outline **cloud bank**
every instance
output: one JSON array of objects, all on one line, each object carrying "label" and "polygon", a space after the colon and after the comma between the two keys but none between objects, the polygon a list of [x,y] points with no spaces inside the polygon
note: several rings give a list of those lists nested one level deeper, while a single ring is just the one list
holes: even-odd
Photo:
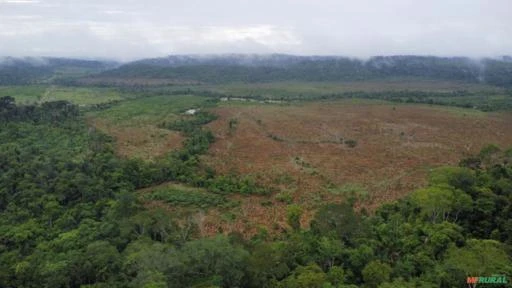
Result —
[{"label": "cloud bank", "polygon": [[417,54],[422,55],[485,57],[512,54],[512,2],[508,0],[483,1],[479,0],[435,0],[425,1],[401,0],[375,1],[369,0],[351,1],[319,0],[315,1],[299,0],[274,0],[166,1],[150,0],[146,1],[124,0],[99,1],[53,0],[0,0],[0,56],[51,56],[105,58],[125,60],[174,54],[231,53],[284,53],[304,55],[340,55],[358,57],[377,55]]}]

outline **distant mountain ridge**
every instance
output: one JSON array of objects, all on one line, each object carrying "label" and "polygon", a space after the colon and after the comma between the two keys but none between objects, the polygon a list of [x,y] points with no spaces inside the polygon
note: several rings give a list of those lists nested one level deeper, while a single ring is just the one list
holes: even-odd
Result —
[{"label": "distant mountain ridge", "polygon": [[127,65],[152,65],[162,67],[172,67],[187,66],[208,65],[241,66],[256,66],[281,67],[306,61],[330,60],[337,59],[348,59],[350,58],[339,56],[299,56],[283,54],[207,54],[203,55],[170,55],[166,57],[142,59],[130,63]]},{"label": "distant mountain ridge", "polygon": [[479,62],[492,60],[502,62],[512,62],[512,56],[503,56],[495,58],[446,57],[410,55],[374,56],[367,59],[361,59],[352,57],[340,56],[314,56],[316,55],[305,56],[282,54],[187,54],[178,55],[171,55],[164,57],[142,59],[126,63],[123,65],[150,65],[162,67],[172,67],[202,65],[224,65],[229,66],[233,65],[240,66],[259,66],[280,67],[307,62],[344,61],[351,61],[371,65],[386,65],[391,66],[395,64],[407,62],[410,64],[418,64],[427,61],[447,62],[473,64],[478,64]]},{"label": "distant mountain ridge", "polygon": [[281,54],[260,55],[254,54],[228,54],[224,55],[172,55],[167,57],[138,60],[100,74],[99,77],[138,78],[159,78],[210,83],[241,82],[264,82],[293,80],[304,81],[332,81],[359,80],[394,77],[416,77],[484,83],[500,86],[512,87],[512,62],[510,57],[475,59],[464,57],[404,56],[376,56],[366,60],[337,56],[297,56]]},{"label": "distant mountain ridge", "polygon": [[97,80],[89,83],[101,83],[102,79],[116,79],[125,84],[133,79],[165,79],[170,83],[229,83],[236,82],[249,83],[283,81],[354,81],[403,77],[416,77],[430,79],[462,81],[473,83],[484,83],[504,87],[512,88],[512,57],[473,59],[465,57],[444,57],[407,55],[389,56],[376,56],[365,60],[340,56],[300,56],[281,54],[262,55],[258,54],[214,54],[210,55],[172,55],[165,57],[143,59],[123,64],[113,61],[90,60],[44,57],[27,57],[23,58],[7,57],[0,57],[0,85],[43,83],[55,81],[64,84],[80,83],[80,79]]},{"label": "distant mountain ridge", "polygon": [[68,77],[73,76],[78,77],[97,73],[118,67],[120,63],[113,61],[90,60],[65,58],[45,57],[0,57],[0,85],[21,85],[39,83],[43,82],[55,77]]},{"label": "distant mountain ridge", "polygon": [[6,56],[4,57],[0,57],[0,67],[15,66],[22,66],[43,67],[47,66],[52,67],[60,67],[75,66],[92,68],[101,69],[106,69],[115,67],[120,66],[118,62],[111,60],[99,60],[77,59],[71,58],[49,57],[14,57]]}]

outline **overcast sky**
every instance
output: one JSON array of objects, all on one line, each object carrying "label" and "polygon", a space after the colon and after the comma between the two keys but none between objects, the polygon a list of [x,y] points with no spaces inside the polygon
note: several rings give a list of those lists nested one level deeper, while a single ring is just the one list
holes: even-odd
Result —
[{"label": "overcast sky", "polygon": [[50,56],[106,58],[125,60],[174,54],[221,53],[283,53],[307,55],[338,55],[360,57],[383,55],[409,54],[476,57],[512,55],[512,0],[261,0],[255,1],[233,0],[168,0],[0,0],[0,56]]}]

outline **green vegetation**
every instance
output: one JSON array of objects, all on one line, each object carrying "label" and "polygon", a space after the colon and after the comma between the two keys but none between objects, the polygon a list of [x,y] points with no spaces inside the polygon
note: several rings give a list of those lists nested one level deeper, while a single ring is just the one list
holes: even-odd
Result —
[{"label": "green vegetation", "polygon": [[108,61],[98,61],[60,58],[44,57],[27,57],[21,58],[3,57],[0,60],[0,85],[20,85],[39,84],[60,81],[68,78],[67,83],[71,79],[84,76],[90,74],[97,73],[116,66],[116,63]]},{"label": "green vegetation", "polygon": [[45,92],[47,87],[39,85],[28,85],[24,86],[0,86],[0,95],[5,96],[11,96],[15,98],[18,103],[22,103],[26,104],[39,102],[39,101]]},{"label": "green vegetation", "polygon": [[[452,106],[464,108],[469,108],[486,111],[508,110],[512,109],[512,95],[510,91],[491,91],[483,92],[455,91],[444,92],[418,91],[398,90],[400,91],[370,92],[357,91],[343,92],[334,92],[323,94],[301,94],[278,98],[287,101],[312,101],[325,100],[354,99],[381,100],[399,103],[415,103],[446,106]],[[258,95],[247,95],[243,98],[263,100],[268,99],[264,96]],[[273,100],[275,96],[270,96]]]},{"label": "green vegetation", "polygon": [[35,67],[28,65],[15,65],[9,66],[0,67],[0,85],[26,85],[33,84],[50,77],[52,73],[50,70],[45,67]]},{"label": "green vegetation", "polygon": [[348,140],[344,140],[344,144],[350,148],[353,148],[357,146],[357,141],[352,139],[346,139]]},{"label": "green vegetation", "polygon": [[207,98],[191,95],[166,95],[164,96],[157,96],[145,97],[124,101],[109,109],[93,113],[93,115],[99,118],[108,120],[117,123],[128,125],[135,125],[143,123],[150,124],[160,123],[171,120],[175,120],[179,114],[189,109],[203,107],[207,104]]},{"label": "green vegetation", "polygon": [[[215,59],[211,58],[179,59],[160,58],[143,60],[127,64],[115,69],[107,71],[96,76],[98,78],[108,78],[135,79],[139,78],[154,79],[170,79],[183,82],[224,84],[231,83],[258,83],[292,81],[314,82],[333,81],[356,81],[374,79],[391,79],[401,77],[419,77],[429,79],[437,79],[475,83],[485,83],[505,87],[511,87],[512,83],[511,70],[512,65],[508,59],[484,59],[477,61],[471,59],[458,57],[448,58],[413,56],[401,56],[373,57],[365,61],[361,60],[339,57],[305,57],[285,55],[271,55],[270,58],[240,60],[236,55],[222,57]],[[249,61],[251,65],[243,64]]]},{"label": "green vegetation", "polygon": [[24,122],[43,123],[52,122],[56,124],[63,120],[70,118],[77,118],[79,114],[78,108],[70,103],[65,101],[46,102],[39,106],[37,105],[16,106],[14,97],[5,96],[0,98],[0,119],[7,123],[10,122],[17,122],[19,121]]},{"label": "green vegetation", "polygon": [[121,95],[117,90],[110,88],[101,88],[89,87],[85,88],[75,87],[46,86],[42,85],[28,85],[24,86],[0,86],[0,95],[8,95],[14,97],[18,103],[41,103],[55,101],[68,101],[74,104],[83,105],[88,105],[106,103],[121,100],[132,94]]},{"label": "green vegetation", "polygon": [[[418,89],[405,90],[402,86],[388,91],[384,90],[368,89],[351,84],[345,87],[343,82],[320,85],[317,89],[304,83],[284,83],[270,84],[270,91],[253,89],[241,88],[221,88],[225,86],[207,86],[190,89],[161,87],[144,89],[130,88],[71,87],[38,85],[18,86],[0,86],[0,95],[8,95],[13,97],[20,103],[39,103],[62,100],[81,105],[96,105],[114,102],[126,99],[134,99],[130,101],[126,101],[97,116],[115,121],[125,121],[132,118],[143,121],[151,121],[172,122],[176,119],[163,117],[170,113],[178,114],[190,109],[211,105],[221,98],[228,98],[234,95],[243,99],[262,101],[302,101],[334,100],[341,99],[366,99],[374,101],[381,100],[402,103],[416,103],[477,109],[483,111],[510,110],[512,106],[512,95],[510,91],[485,86],[481,88],[467,87],[463,85],[440,89],[435,84],[422,86]],[[253,102],[235,101],[240,104]]]},{"label": "green vegetation", "polygon": [[303,211],[301,207],[297,205],[293,204],[287,207],[287,220],[290,227],[296,231],[300,230],[300,220],[303,213]]},{"label": "green vegetation", "polygon": [[281,82],[275,81],[263,83],[234,83],[218,85],[205,85],[206,89],[234,97],[254,97],[258,96],[268,99],[293,99],[297,97],[318,97],[335,93],[337,94],[356,91],[371,93],[376,92],[388,91],[392,92],[403,91],[427,91],[441,93],[445,93],[455,91],[466,91],[483,94],[492,93],[503,91],[503,89],[489,85],[469,83],[455,81],[431,80],[424,78],[403,77],[397,78],[357,81],[328,81],[316,82],[294,81]]},{"label": "green vegetation", "polygon": [[76,104],[83,105],[87,105],[105,103],[115,101],[122,100],[124,96],[122,96],[116,91],[112,89],[104,88],[80,88],[58,87],[50,86],[40,98],[41,103],[42,102],[64,100]]},{"label": "green vegetation", "polygon": [[173,205],[182,206],[196,206],[202,208],[206,208],[210,206],[218,206],[226,203],[226,199],[222,196],[197,189],[187,189],[172,187],[167,187],[165,188],[160,188],[149,193],[144,195],[144,198],[150,200],[158,200],[166,202]]},{"label": "green vegetation", "polygon": [[238,122],[239,123],[238,119],[234,118],[230,119],[228,124],[229,130],[229,134],[232,135],[236,130],[238,126]]},{"label": "green vegetation", "polygon": [[291,204],[293,202],[293,198],[292,194],[288,191],[284,191],[277,194],[276,193],[275,199],[279,201],[287,204]]},{"label": "green vegetation", "polygon": [[174,121],[175,122],[167,123],[163,122],[160,127],[166,128],[170,130],[180,131],[187,136],[192,136],[195,131],[197,126],[201,126],[206,124],[212,121],[217,119],[217,116],[211,113],[203,111],[198,111],[191,117],[187,117],[187,118]]}]

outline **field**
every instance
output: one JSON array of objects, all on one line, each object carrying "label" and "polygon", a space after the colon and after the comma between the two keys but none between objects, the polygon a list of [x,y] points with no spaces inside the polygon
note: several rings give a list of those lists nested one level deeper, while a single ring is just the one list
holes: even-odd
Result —
[{"label": "field", "polygon": [[[302,205],[310,216],[315,207],[327,202],[339,202],[355,196],[360,206],[371,210],[384,202],[399,198],[426,183],[428,173],[432,168],[449,164],[456,165],[461,158],[477,152],[489,143],[494,143],[504,148],[512,146],[511,113],[493,114],[466,109],[439,107],[424,105],[396,105],[379,102],[361,101],[335,101],[292,105],[225,104],[215,109],[220,118],[209,125],[218,138],[203,161],[222,173],[235,173],[252,176],[262,184],[273,187],[274,193],[271,199],[259,197],[234,197],[242,203],[236,214],[241,216],[234,223],[224,224],[223,230],[254,231],[258,226],[278,228],[285,225],[285,206],[291,203]],[[217,211],[211,211],[208,220],[215,223],[219,216]],[[230,128],[229,121],[237,122],[236,129]],[[305,217],[302,223],[308,223],[310,217]]]},{"label": "field", "polygon": [[198,86],[193,89],[206,89],[220,94],[229,99],[250,99],[260,101],[307,101],[353,99],[361,99],[382,100],[397,103],[415,103],[468,108],[472,108],[483,111],[504,111],[512,109],[512,91],[505,89],[482,84],[412,78],[394,78],[383,80],[377,80],[342,82],[280,82],[249,84],[245,83],[238,83],[210,86]]},{"label": "field", "polygon": [[[182,86],[169,87],[169,94],[162,93],[168,88],[141,93],[122,93],[114,88],[42,86],[18,86],[0,87],[0,95],[12,95],[22,103],[66,100],[82,105],[119,101],[106,109],[94,110],[84,113],[89,125],[113,137],[117,154],[122,157],[154,161],[181,147],[186,137],[179,132],[161,128],[164,122],[169,123],[182,118],[186,109],[199,108],[213,112],[220,118],[207,125],[217,137],[206,155],[201,156],[201,166],[210,168],[221,175],[247,176],[272,191],[271,196],[261,196],[233,194],[220,197],[208,191],[184,186],[176,187],[176,182],[145,189],[139,194],[148,207],[164,207],[173,213],[186,211],[200,215],[200,230],[203,235],[212,235],[220,231],[235,231],[251,236],[263,229],[275,234],[286,229],[286,206],[296,203],[305,209],[302,225],[307,225],[316,208],[326,203],[346,201],[351,198],[357,199],[357,207],[371,211],[382,203],[400,198],[417,188],[425,185],[429,171],[437,166],[457,164],[463,157],[476,153],[487,144],[494,143],[504,148],[512,146],[511,113],[507,112],[483,112],[478,110],[435,105],[395,103],[374,99],[342,99],[320,100],[322,95],[355,91],[374,93],[381,91],[423,91],[444,93],[457,90],[470,91],[473,95],[449,97],[450,103],[496,103],[503,100],[510,101],[510,96],[504,95],[504,91],[490,86],[449,82],[420,80],[407,82],[386,80],[370,82],[320,83],[285,83],[239,84],[191,87],[191,94],[175,95],[178,91],[185,90]],[[212,101],[201,93],[201,89],[233,96],[262,96],[268,99],[285,99],[280,103],[261,103],[257,101]],[[298,97],[308,98],[308,101],[286,101]]]},{"label": "field", "polygon": [[176,120],[184,110],[201,106],[207,98],[190,95],[182,95],[180,96],[158,96],[128,100],[121,103],[106,110],[87,114],[89,121],[93,126],[110,135],[116,139],[116,145],[118,154],[122,156],[144,159],[151,159],[165,154],[180,147],[183,137],[177,132],[167,130],[158,127],[162,122]]},{"label": "field", "polygon": [[282,82],[260,83],[238,83],[212,86],[207,89],[235,96],[262,96],[266,98],[271,98],[278,99],[282,97],[287,98],[305,97],[307,96],[312,97],[336,93],[340,93],[356,91],[367,92],[398,91],[412,91],[447,92],[462,90],[466,91],[492,93],[501,92],[502,89],[492,86],[480,84],[471,84],[462,82],[420,79],[412,78],[399,78],[395,79],[361,81],[339,82]]},{"label": "field", "polygon": [[121,94],[114,89],[106,88],[84,88],[51,86],[34,85],[30,86],[0,86],[0,96],[11,96],[15,98],[18,103],[40,103],[50,101],[66,100],[79,105],[86,105],[104,103],[127,98],[128,95],[121,96]]},{"label": "field", "polygon": [[39,100],[45,92],[47,88],[44,86],[38,86],[35,85],[31,86],[0,86],[0,96],[11,96],[15,98],[17,102],[25,104],[26,103],[34,103],[39,101]]},{"label": "field", "polygon": [[[159,123],[176,121],[186,109],[202,107],[218,115],[219,119],[206,126],[215,133],[216,141],[201,159],[202,163],[223,175],[249,176],[263,186],[272,188],[272,196],[228,195],[225,199],[209,198],[204,190],[185,197],[183,190],[162,193],[161,187],[148,188],[158,195],[153,198],[141,197],[151,207],[166,207],[174,213],[180,205],[185,210],[201,211],[201,232],[211,236],[219,231],[237,231],[247,235],[253,235],[263,228],[276,234],[286,228],[286,206],[292,204],[300,204],[306,212],[302,220],[303,225],[309,222],[316,208],[327,202],[341,202],[355,197],[358,207],[371,211],[382,203],[400,198],[417,188],[425,185],[429,171],[435,167],[457,164],[463,157],[476,153],[484,146],[494,143],[504,148],[512,146],[511,113],[493,113],[454,107],[419,104],[392,103],[378,100],[356,99],[298,102],[285,102],[278,104],[238,101],[222,101],[216,105],[209,103],[205,97],[190,95],[144,97],[123,101],[108,109],[87,114],[89,123],[115,138],[117,154],[124,157],[154,160],[175,149],[180,148],[185,137],[178,132],[159,128]],[[439,89],[450,88],[436,83]]]},{"label": "field", "polygon": [[61,87],[49,86],[41,97],[40,101],[42,102],[49,101],[66,100],[76,104],[82,105],[86,105],[109,102],[117,100],[122,100],[123,98],[118,92],[110,89],[92,88],[75,88]]}]

